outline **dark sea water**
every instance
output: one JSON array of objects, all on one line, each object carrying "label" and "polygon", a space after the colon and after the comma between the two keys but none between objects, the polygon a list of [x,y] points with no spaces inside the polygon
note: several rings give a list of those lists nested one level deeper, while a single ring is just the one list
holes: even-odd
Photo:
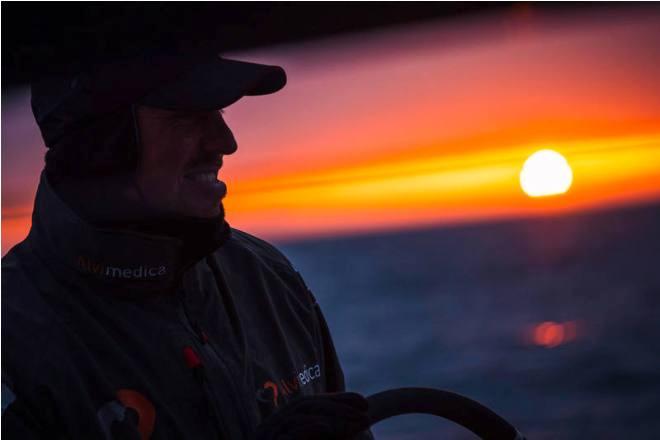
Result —
[{"label": "dark sea water", "polygon": [[[369,394],[386,389],[405,386],[435,387],[464,394],[492,408],[532,439],[660,439],[660,205],[655,205],[566,216],[291,243],[277,243],[305,278],[323,309],[343,365],[349,389]],[[470,439],[476,436],[445,420],[426,415],[409,415],[383,421],[372,429],[377,439]],[[529,337],[534,326],[545,321],[573,324],[576,338],[552,347],[535,345]]]}]

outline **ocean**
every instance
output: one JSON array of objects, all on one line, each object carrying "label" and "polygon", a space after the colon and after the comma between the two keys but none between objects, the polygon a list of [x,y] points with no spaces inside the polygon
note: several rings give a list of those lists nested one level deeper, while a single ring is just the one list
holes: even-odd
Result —
[{"label": "ocean", "polygon": [[[660,438],[660,223],[660,203],[613,210],[483,224],[276,243],[302,274],[322,307],[344,369],[348,389],[367,395],[387,389],[408,386],[430,387],[457,392],[481,402],[511,422],[530,439],[583,439]],[[386,420],[372,427],[376,439],[472,439],[476,436],[446,420],[426,415],[405,415]]]}]

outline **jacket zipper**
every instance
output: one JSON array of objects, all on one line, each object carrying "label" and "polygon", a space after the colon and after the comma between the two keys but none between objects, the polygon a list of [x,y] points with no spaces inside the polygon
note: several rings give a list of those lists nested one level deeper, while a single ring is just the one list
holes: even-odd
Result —
[{"label": "jacket zipper", "polygon": [[[237,339],[243,349],[242,372],[241,381],[247,390],[251,390],[247,375],[250,356],[245,333],[241,324],[235,304],[233,300],[229,286],[223,274],[216,261],[212,258],[207,258],[207,263],[214,275],[218,288],[219,299],[223,304],[228,315]],[[252,436],[254,434],[252,421],[249,415],[253,413],[244,400],[240,399],[237,403],[241,406],[242,410],[241,414],[245,428],[245,432]],[[208,343],[210,350],[220,362],[224,362],[212,343]],[[235,382],[231,382],[237,396],[242,395]]]},{"label": "jacket zipper", "polygon": [[[210,404],[214,417],[214,423],[222,439],[231,439],[226,429],[226,420],[218,407],[217,400],[217,396],[214,391],[212,386],[209,382],[203,364],[202,365],[197,376],[201,378],[200,383],[205,394],[206,395],[207,405]],[[194,330],[182,303],[182,320],[184,327],[193,337],[193,343],[196,351],[200,353],[204,350],[200,343],[201,341],[203,345],[203,339],[201,339],[199,334]],[[222,366],[223,372],[226,378],[226,369]]]},{"label": "jacket zipper", "polygon": [[[228,380],[230,387],[235,396],[237,396],[235,403],[240,407],[237,411],[242,423],[244,433],[251,432],[249,420],[247,414],[248,409],[246,407],[244,402],[241,398],[242,395],[235,382],[236,381]],[[206,342],[205,346],[209,348],[205,351],[212,356],[221,367],[225,373],[229,370],[225,362],[210,342]],[[226,373],[224,377],[229,377]]]},{"label": "jacket zipper", "polygon": [[[180,297],[181,308],[186,329],[195,336],[196,342],[204,345],[201,349],[214,359],[222,372],[226,383],[234,396],[234,401],[237,406],[237,415],[241,424],[241,430],[244,436],[253,434],[252,426],[249,415],[249,410],[245,402],[241,397],[243,395],[236,384],[234,380],[231,380],[230,369],[215,348],[210,342],[195,321],[190,319],[183,297]],[[223,275],[220,271],[216,272],[210,264],[217,282],[219,291],[219,298],[225,307],[227,307],[227,302],[223,295],[223,289],[225,295],[230,295],[229,289]],[[224,422],[217,404],[217,398],[212,401],[213,407],[218,414],[218,418]],[[237,324],[238,328],[233,329],[238,332],[237,336],[241,336],[240,324]],[[225,438],[229,439],[224,429],[222,431]],[[210,394],[215,398],[215,393],[212,389]],[[247,349],[244,354],[247,356]],[[246,378],[241,377],[241,381]]]}]

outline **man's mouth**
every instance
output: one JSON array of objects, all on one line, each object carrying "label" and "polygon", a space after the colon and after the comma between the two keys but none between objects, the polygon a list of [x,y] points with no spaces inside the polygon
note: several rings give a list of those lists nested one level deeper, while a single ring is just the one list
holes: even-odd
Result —
[{"label": "man's mouth", "polygon": [[203,172],[199,173],[189,174],[185,176],[187,178],[194,181],[199,182],[213,183],[217,181],[217,172]]},{"label": "man's mouth", "polygon": [[215,199],[222,198],[226,195],[227,191],[226,185],[223,181],[218,180],[217,176],[219,169],[215,167],[211,168],[205,167],[207,168],[194,170],[183,176],[195,189],[195,191],[200,191]]}]

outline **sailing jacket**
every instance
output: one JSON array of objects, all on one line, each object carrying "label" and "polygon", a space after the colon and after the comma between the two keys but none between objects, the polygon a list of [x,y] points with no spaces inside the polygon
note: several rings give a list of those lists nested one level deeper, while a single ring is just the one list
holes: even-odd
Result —
[{"label": "sailing jacket", "polygon": [[[43,173],[35,201],[32,226],[28,238],[10,250],[2,260],[2,434],[10,438],[134,439],[251,439],[259,422],[296,396],[344,390],[344,378],[323,314],[304,281],[285,256],[269,243],[227,225],[213,239],[215,244],[205,256],[186,267],[182,257],[183,244],[177,238],[110,229],[100,229],[83,220],[60,199]],[[367,431],[362,438],[372,438]]]}]

